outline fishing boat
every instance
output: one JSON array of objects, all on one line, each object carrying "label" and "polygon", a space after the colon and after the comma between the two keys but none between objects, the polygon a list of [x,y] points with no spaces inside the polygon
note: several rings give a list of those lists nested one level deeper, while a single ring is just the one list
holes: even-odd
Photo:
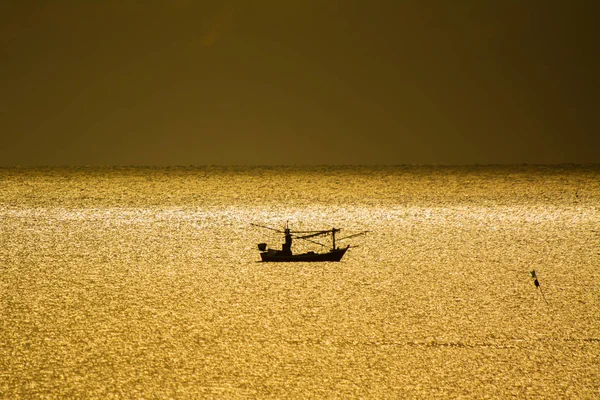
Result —
[{"label": "fishing boat", "polygon": [[[281,250],[273,249],[268,248],[266,243],[259,243],[258,248],[260,252],[262,262],[339,262],[351,246],[341,247],[337,247],[336,242],[336,234],[342,230],[338,228],[333,228],[328,230],[308,231],[293,231],[286,225],[285,229],[281,230],[257,224],[251,224],[255,226],[275,231],[279,233],[283,233],[285,237],[285,241],[282,245]],[[329,251],[325,252],[319,252],[309,251],[305,253],[294,254],[292,251],[292,244],[294,239],[300,239],[325,247],[325,245],[312,239],[319,237],[328,236],[331,235],[332,242]],[[338,242],[350,238],[365,234],[369,231],[363,231],[356,234],[350,235],[337,240]]]}]

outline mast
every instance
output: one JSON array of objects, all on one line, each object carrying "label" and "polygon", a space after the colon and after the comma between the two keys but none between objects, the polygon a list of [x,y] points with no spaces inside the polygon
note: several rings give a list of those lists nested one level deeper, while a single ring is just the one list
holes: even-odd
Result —
[{"label": "mast", "polygon": [[331,249],[335,250],[336,249],[335,238],[336,229],[334,228],[332,228],[332,244],[333,248]]}]

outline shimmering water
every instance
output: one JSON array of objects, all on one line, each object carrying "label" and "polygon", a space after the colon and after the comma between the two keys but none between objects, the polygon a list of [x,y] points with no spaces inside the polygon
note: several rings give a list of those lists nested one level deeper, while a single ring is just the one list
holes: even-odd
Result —
[{"label": "shimmering water", "polygon": [[[508,167],[262,168],[0,169],[0,398],[62,397],[185,398],[320,398],[324,397],[413,398],[447,397],[599,398],[600,392],[600,167]],[[266,241],[274,247],[284,239],[271,231],[250,227],[251,222],[282,228],[287,220],[294,229],[327,229],[335,225],[347,232],[370,230],[368,237],[358,239],[340,263],[296,264],[260,263],[256,243]],[[537,273],[546,302],[528,274],[533,268]]]}]

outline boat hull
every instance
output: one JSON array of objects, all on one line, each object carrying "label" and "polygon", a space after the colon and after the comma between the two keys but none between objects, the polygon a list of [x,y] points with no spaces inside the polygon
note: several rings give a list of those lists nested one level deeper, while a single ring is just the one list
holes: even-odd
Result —
[{"label": "boat hull", "polygon": [[339,262],[349,248],[349,246],[345,248],[333,250],[327,253],[308,253],[288,255],[278,254],[279,252],[268,251],[259,253],[263,262]]}]

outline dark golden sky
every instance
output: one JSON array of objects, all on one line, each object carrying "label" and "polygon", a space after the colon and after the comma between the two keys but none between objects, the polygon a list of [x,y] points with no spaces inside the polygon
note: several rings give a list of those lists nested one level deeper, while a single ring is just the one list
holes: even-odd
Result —
[{"label": "dark golden sky", "polygon": [[600,162],[600,60],[599,3],[594,0],[394,0],[390,1],[320,0],[224,0],[220,1],[166,0],[7,0],[0,3],[0,165],[111,165],[298,164],[398,164],[579,163]]}]

